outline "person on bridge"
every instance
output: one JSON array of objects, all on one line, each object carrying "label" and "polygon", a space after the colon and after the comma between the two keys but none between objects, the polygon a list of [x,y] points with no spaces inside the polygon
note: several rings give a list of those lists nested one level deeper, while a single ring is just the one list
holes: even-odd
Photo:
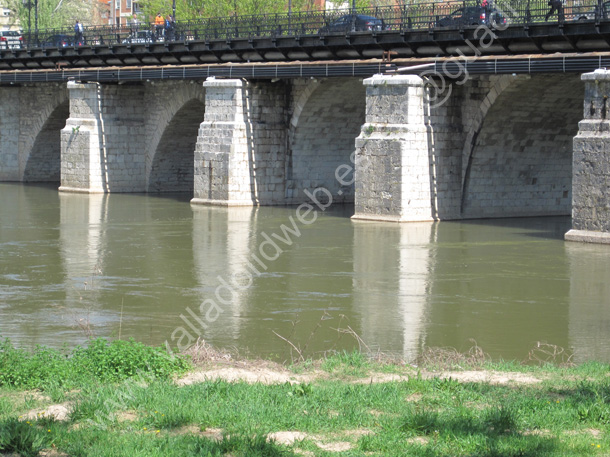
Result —
[{"label": "person on bridge", "polygon": [[171,41],[175,40],[174,39],[174,34],[175,24],[172,16],[168,15],[166,20],[165,23],[165,30],[166,40]]},{"label": "person on bridge", "polygon": [[83,29],[82,22],[81,24],[77,19],[74,28],[75,33],[74,44],[75,46],[79,46],[83,44]]},{"label": "person on bridge", "polygon": [[489,21],[490,19],[490,12],[491,10],[490,5],[488,0],[482,0],[481,5],[484,9],[485,15],[486,20]]},{"label": "person on bridge", "polygon": [[551,8],[549,12],[547,13],[545,17],[545,21],[548,21],[550,16],[557,12],[558,16],[558,21],[560,22],[564,22],[565,18],[562,0],[548,0],[548,5],[552,7]]},{"label": "person on bridge", "polygon": [[158,12],[157,16],[155,18],[155,26],[157,39],[161,38],[162,37],[165,24],[165,22],[164,18],[161,14],[161,12]]},{"label": "person on bridge", "polygon": [[138,19],[136,14],[134,14],[131,21],[132,33],[136,33],[138,30]]}]

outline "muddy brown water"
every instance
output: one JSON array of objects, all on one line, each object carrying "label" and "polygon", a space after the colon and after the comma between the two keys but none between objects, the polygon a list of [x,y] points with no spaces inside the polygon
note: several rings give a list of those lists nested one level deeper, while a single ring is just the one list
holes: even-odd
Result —
[{"label": "muddy brown water", "polygon": [[573,351],[575,362],[593,359],[610,362],[610,347],[607,330],[610,326],[610,246],[565,243],[562,236],[570,227],[570,217],[530,218],[399,224],[352,221],[353,205],[334,205],[324,211],[316,208],[300,220],[295,207],[219,208],[189,205],[189,195],[157,195],[129,194],[89,195],[58,193],[55,187],[4,183],[0,185],[0,334],[27,348],[39,344],[55,346],[84,344],[88,335],[112,338],[131,338],[152,344],[186,345],[199,334],[214,346],[236,348],[243,354],[284,359],[296,358],[297,352],[282,337],[288,340],[307,357],[338,349],[352,349],[361,345],[415,359],[425,347],[453,347],[466,352],[475,342],[495,359],[524,359],[539,340]]}]

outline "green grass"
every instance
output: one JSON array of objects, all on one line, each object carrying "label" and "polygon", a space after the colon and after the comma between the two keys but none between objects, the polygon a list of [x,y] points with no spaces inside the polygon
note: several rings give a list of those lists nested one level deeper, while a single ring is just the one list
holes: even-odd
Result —
[{"label": "green grass", "polygon": [[328,372],[332,372],[335,374],[343,374],[349,376],[362,376],[373,367],[366,355],[359,352],[353,352],[341,352],[330,356],[322,361],[322,369]]},{"label": "green grass", "polygon": [[0,387],[11,387],[23,389],[38,389],[47,391],[59,402],[65,389],[77,388],[93,383],[107,383],[137,377],[149,379],[168,378],[174,374],[184,372],[191,367],[184,357],[170,357],[163,348],[150,347],[134,341],[109,341],[102,339],[92,340],[87,347],[78,347],[71,351],[63,351],[37,346],[33,352],[13,347],[9,339],[0,341]]},{"label": "green grass", "polygon": [[[37,375],[37,384],[47,398],[29,390],[30,382],[22,382],[19,388],[7,383],[0,390],[0,452],[35,456],[42,449],[52,448],[71,456],[298,456],[297,449],[310,451],[314,455],[460,457],[512,457],[601,456],[610,454],[610,366],[592,363],[570,368],[550,366],[524,367],[504,362],[495,364],[486,361],[486,368],[498,371],[518,369],[545,379],[537,384],[494,385],[423,376],[423,372],[397,363],[389,368],[358,353],[337,354],[307,368],[322,367],[326,375],[300,384],[265,385],[214,381],[179,387],[172,380],[169,374],[183,371],[185,365],[167,366],[167,360],[130,343],[98,343],[58,359],[55,353],[48,357],[49,371],[77,373],[76,382],[60,381],[57,375]],[[68,401],[71,411],[68,420],[60,422],[43,418],[28,421],[23,417],[27,411],[43,408],[56,401]],[[22,361],[13,352],[7,358],[11,363],[0,365],[4,379],[22,379],[13,372],[34,364],[45,371],[44,359],[21,353]],[[283,445],[267,439],[268,434],[279,431],[298,431],[306,434],[306,438],[291,445]],[[370,373],[388,371],[404,374],[406,381],[382,383],[363,382]],[[321,448],[332,442],[349,442],[352,449],[341,453]],[[133,359],[147,353],[147,378],[140,377],[141,362]],[[222,437],[216,442],[203,432],[212,429],[221,430]],[[107,371],[94,370],[95,364],[103,365]],[[88,375],[80,371],[78,367],[90,367]]]}]

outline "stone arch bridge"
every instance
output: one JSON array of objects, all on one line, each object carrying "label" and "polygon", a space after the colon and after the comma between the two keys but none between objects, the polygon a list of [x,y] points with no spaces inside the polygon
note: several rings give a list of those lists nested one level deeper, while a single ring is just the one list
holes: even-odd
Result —
[{"label": "stone arch bridge", "polygon": [[332,202],[355,202],[354,218],[393,221],[418,221],[573,214],[573,228],[566,238],[607,243],[610,224],[608,185],[609,162],[606,153],[608,129],[606,100],[610,89],[609,72],[599,70],[588,74],[479,75],[443,88],[431,85],[420,76],[377,75],[370,78],[214,79],[202,81],[159,81],[118,84],[86,83],[36,83],[0,87],[0,181],[60,182],[59,191],[96,193],[115,192],[193,192],[193,203],[225,205],[275,205],[316,203],[321,210]]}]

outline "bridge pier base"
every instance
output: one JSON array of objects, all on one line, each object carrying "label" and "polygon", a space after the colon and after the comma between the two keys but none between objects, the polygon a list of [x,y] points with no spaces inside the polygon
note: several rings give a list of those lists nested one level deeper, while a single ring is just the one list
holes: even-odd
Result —
[{"label": "bridge pier base", "polygon": [[610,244],[610,70],[596,70],[581,76],[585,84],[584,118],[579,124],[579,131],[573,142],[572,206],[572,229],[565,234],[565,240],[606,244]]},{"label": "bridge pier base", "polygon": [[142,146],[145,140],[143,89],[137,86],[104,85],[95,83],[84,83],[68,82],[70,102],[70,116],[61,132],[61,182],[60,191],[93,193],[116,192],[144,192],[146,188],[145,154]]},{"label": "bridge pier base", "polygon": [[285,112],[285,90],[282,85],[261,82],[253,83],[238,79],[210,79],[204,82],[206,102],[204,120],[201,124],[195,150],[194,169],[194,197],[190,203],[226,206],[243,206],[282,204],[285,198],[286,127]]},{"label": "bridge pier base", "polygon": [[248,141],[249,133],[247,105],[247,82],[239,79],[218,79],[211,78],[203,83],[206,93],[206,108],[204,119],[200,126],[195,152],[194,177],[194,196],[190,203],[227,206],[251,206],[255,204],[251,179],[248,165],[251,148]]},{"label": "bridge pier base", "polygon": [[364,81],[366,88],[366,120],[356,141],[355,166],[355,210],[354,219],[375,220],[403,222],[408,221],[434,221],[432,214],[430,164],[424,93],[424,81],[420,77],[412,75],[390,76],[381,76],[377,75]]}]

